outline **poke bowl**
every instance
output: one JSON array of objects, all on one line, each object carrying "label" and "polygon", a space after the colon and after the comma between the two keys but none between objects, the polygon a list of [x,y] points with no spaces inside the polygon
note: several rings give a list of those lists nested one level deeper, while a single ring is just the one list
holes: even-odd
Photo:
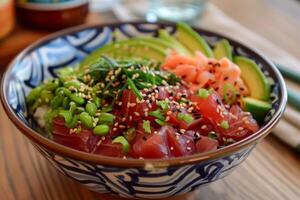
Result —
[{"label": "poke bowl", "polygon": [[185,194],[228,175],[244,161],[259,141],[268,135],[279,121],[284,111],[287,99],[285,84],[281,75],[271,62],[260,53],[234,40],[216,33],[182,24],[137,22],[126,22],[111,24],[86,25],[68,29],[52,34],[26,48],[11,62],[2,79],[1,90],[1,99],[5,112],[14,124],[29,140],[34,147],[61,173],[93,191],[129,198],[143,198],[156,199]]}]

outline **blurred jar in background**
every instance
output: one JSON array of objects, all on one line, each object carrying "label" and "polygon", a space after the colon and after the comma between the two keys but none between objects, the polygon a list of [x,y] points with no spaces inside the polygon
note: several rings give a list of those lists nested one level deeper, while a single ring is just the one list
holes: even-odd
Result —
[{"label": "blurred jar in background", "polygon": [[182,21],[189,23],[191,23],[196,20],[197,20],[199,16],[203,13],[205,6],[208,0],[155,0],[150,0],[150,8],[145,18],[149,21],[157,21],[159,20],[175,22]]},{"label": "blurred jar in background", "polygon": [[59,29],[80,24],[84,22],[86,17],[88,13],[88,0],[16,0],[16,10],[17,16],[17,20],[26,25],[37,28],[48,29]]},{"label": "blurred jar in background", "polygon": [[0,39],[4,38],[12,30],[14,26],[14,13],[13,0],[0,0]]}]

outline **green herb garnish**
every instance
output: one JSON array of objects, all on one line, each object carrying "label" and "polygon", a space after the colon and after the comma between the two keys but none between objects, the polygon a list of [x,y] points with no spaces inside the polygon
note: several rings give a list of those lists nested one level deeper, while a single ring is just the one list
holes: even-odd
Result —
[{"label": "green herb garnish", "polygon": [[209,97],[210,93],[210,91],[206,89],[202,88],[201,87],[198,91],[197,96],[199,96],[201,98],[205,98]]},{"label": "green herb garnish", "polygon": [[158,100],[157,105],[160,106],[163,111],[165,111],[169,109],[169,105],[168,101],[164,100],[160,101],[159,102]]},{"label": "green herb garnish", "polygon": [[220,123],[220,127],[224,129],[229,129],[229,125],[228,121],[224,120]]},{"label": "green herb garnish", "polygon": [[151,133],[151,130],[150,121],[146,120],[143,120],[143,122],[142,126],[146,133]]},{"label": "green herb garnish", "polygon": [[135,94],[138,98],[140,100],[144,99],[143,98],[141,94],[135,85],[133,81],[129,78],[127,79],[127,83],[130,88]]},{"label": "green herb garnish", "polygon": [[130,145],[124,136],[120,136],[116,137],[112,142],[114,145],[114,143],[118,143],[122,144],[122,148],[124,153],[128,153],[130,148]]},{"label": "green herb garnish", "polygon": [[192,123],[194,119],[193,116],[187,113],[183,114],[185,113],[179,113],[177,117],[179,120],[184,121],[189,124]]}]

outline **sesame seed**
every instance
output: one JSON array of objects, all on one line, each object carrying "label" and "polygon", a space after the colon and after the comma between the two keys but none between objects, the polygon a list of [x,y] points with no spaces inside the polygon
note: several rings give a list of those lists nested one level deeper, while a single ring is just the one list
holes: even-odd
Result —
[{"label": "sesame seed", "polygon": [[119,102],[118,105],[121,106],[122,104],[122,102]]},{"label": "sesame seed", "polygon": [[139,116],[141,115],[137,112],[135,112],[133,113],[137,116]]},{"label": "sesame seed", "polygon": [[136,103],[131,103],[131,107],[135,107],[136,105]]},{"label": "sesame seed", "polygon": [[191,147],[187,147],[187,150],[190,151],[191,149]]},{"label": "sesame seed", "polygon": [[171,151],[175,149],[174,148],[172,145],[170,148]]},{"label": "sesame seed", "polygon": [[239,127],[238,130],[241,131],[245,129],[243,127]]},{"label": "sesame seed", "polygon": [[207,127],[207,125],[203,125],[202,124],[201,129],[206,129]]},{"label": "sesame seed", "polygon": [[102,142],[102,140],[99,140],[96,145],[96,146],[100,146]]},{"label": "sesame seed", "polygon": [[117,131],[117,128],[113,128],[113,131]]},{"label": "sesame seed", "polygon": [[185,133],[187,131],[185,129],[181,129],[179,130],[181,133]]},{"label": "sesame seed", "polygon": [[192,141],[188,140],[187,139],[186,144],[188,144]]}]

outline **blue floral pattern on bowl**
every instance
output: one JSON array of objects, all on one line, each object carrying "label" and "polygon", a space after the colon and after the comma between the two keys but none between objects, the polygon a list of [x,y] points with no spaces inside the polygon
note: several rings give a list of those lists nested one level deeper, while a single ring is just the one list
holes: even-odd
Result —
[{"label": "blue floral pattern on bowl", "polygon": [[[172,166],[166,166],[157,168],[148,163],[146,159],[144,168],[128,168],[95,164],[67,157],[51,151],[39,144],[32,142],[38,151],[55,167],[65,175],[71,178],[92,190],[102,193],[108,193],[131,198],[163,198],[186,193],[198,188],[201,185],[214,181],[227,175],[242,162],[243,162],[256,144],[253,144],[238,151],[209,161],[186,165]],[[56,76],[57,70],[65,66],[74,66],[87,55],[96,49],[112,41],[130,37],[145,35],[157,36],[158,29],[163,27],[173,34],[176,29],[174,25],[169,24],[129,23],[118,24],[72,29],[64,35],[59,34],[38,44],[33,48],[18,56],[12,65],[11,69],[7,72],[5,81],[6,87],[4,92],[6,96],[9,106],[20,120],[28,127],[32,127],[33,124],[26,114],[27,113],[25,97],[32,88],[37,86],[45,80]],[[276,74],[266,66],[270,64],[264,59],[248,48],[242,46],[234,41],[229,40],[233,47],[236,55],[242,55],[253,58],[262,69],[266,75],[276,79]],[[273,107],[265,121],[269,121],[279,106],[279,90],[276,85],[273,89]],[[218,40],[225,37],[203,30],[198,30],[205,39],[212,45]]]}]

